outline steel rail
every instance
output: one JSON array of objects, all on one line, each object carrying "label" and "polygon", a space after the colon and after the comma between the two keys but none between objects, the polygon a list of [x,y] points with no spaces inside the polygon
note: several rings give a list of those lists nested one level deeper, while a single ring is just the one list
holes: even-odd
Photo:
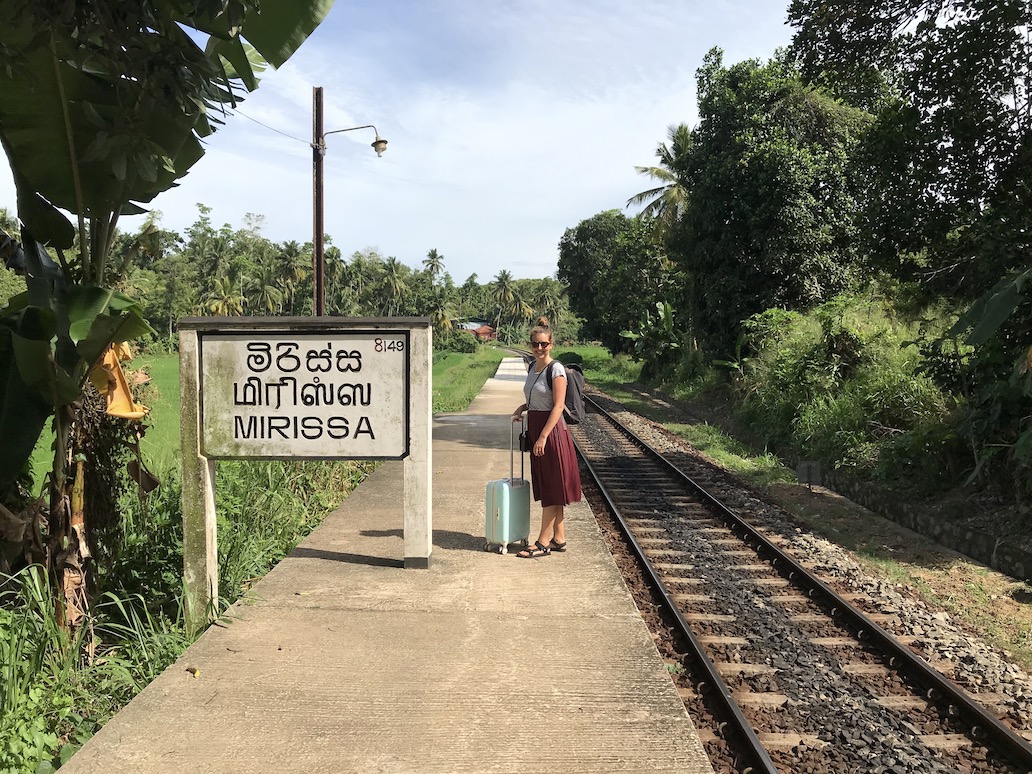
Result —
[{"label": "steel rail", "polygon": [[849,621],[858,638],[875,642],[889,657],[889,665],[898,670],[910,673],[926,690],[926,698],[932,701],[946,701],[949,712],[964,720],[973,738],[991,741],[1023,767],[1032,767],[1032,745],[990,713],[959,686],[949,680],[923,659],[805,568],[721,502],[585,394],[585,401],[590,404],[595,412],[603,415],[630,439],[685,481],[718,511],[733,531],[740,530],[756,543],[753,547],[774,556],[770,563],[790,580],[805,588],[812,599],[821,595],[825,604],[831,608],[831,615]]},{"label": "steel rail", "polygon": [[597,471],[575,441],[577,451],[588,470],[636,558],[647,575],[653,588],[662,597],[662,606],[676,622],[679,633],[689,644],[692,659],[699,664],[707,679],[696,686],[698,691],[712,697],[715,690],[717,704],[731,720],[734,730],[746,743],[755,765],[741,769],[741,774],[780,774],[778,770],[739,706],[732,696],[727,684],[706,652],[703,645],[684,618],[659,575],[641,547]]}]

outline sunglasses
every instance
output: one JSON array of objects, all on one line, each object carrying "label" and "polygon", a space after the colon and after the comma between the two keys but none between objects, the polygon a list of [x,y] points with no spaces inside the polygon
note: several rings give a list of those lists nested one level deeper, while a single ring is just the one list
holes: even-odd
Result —
[{"label": "sunglasses", "polygon": [[533,348],[544,348],[549,346],[552,342],[535,342],[531,341],[529,345]]}]

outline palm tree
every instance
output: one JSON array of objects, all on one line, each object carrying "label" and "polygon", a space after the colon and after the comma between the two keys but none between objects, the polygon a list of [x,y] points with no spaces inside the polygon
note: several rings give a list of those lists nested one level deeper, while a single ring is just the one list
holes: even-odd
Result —
[{"label": "palm tree", "polygon": [[693,142],[690,128],[685,124],[668,126],[669,147],[666,143],[660,143],[655,153],[659,160],[659,166],[635,166],[637,172],[659,181],[661,185],[638,194],[628,199],[627,206],[645,205],[640,214],[647,217],[655,217],[658,223],[657,236],[661,238],[667,234],[680,215],[688,201],[688,191],[686,183],[679,168],[690,149]]},{"label": "palm tree", "polygon": [[509,312],[511,321],[515,327],[520,324],[527,325],[534,318],[535,312],[534,308],[523,296],[518,289],[514,289],[513,294],[513,298]]},{"label": "palm tree", "polygon": [[283,287],[285,306],[288,312],[292,314],[295,312],[295,299],[300,286],[311,270],[310,262],[311,258],[303,252],[301,245],[295,239],[283,243],[280,247],[279,255],[276,260],[279,278]]},{"label": "palm tree", "polygon": [[443,272],[444,262],[443,256],[440,255],[436,249],[431,249],[428,253],[426,258],[422,264],[430,278],[431,284],[435,284],[438,277]]},{"label": "palm tree", "polygon": [[491,286],[492,299],[494,303],[497,317],[500,323],[504,314],[510,312],[513,304],[514,292],[513,278],[510,272],[506,270],[501,270],[495,278]]},{"label": "palm tree", "polygon": [[541,314],[547,317],[553,327],[558,327],[565,312],[563,301],[563,291],[560,283],[553,280],[546,280],[534,302]]},{"label": "palm tree", "polygon": [[205,308],[214,316],[242,316],[245,300],[241,290],[241,284],[238,278],[232,274],[228,274],[215,278],[212,288],[205,298]]},{"label": "palm tree", "polygon": [[249,300],[249,305],[256,310],[270,315],[281,311],[285,293],[278,287],[279,279],[276,267],[270,263],[260,265],[256,278],[252,281],[250,290],[254,293]]},{"label": "palm tree", "polygon": [[348,315],[342,309],[350,305],[349,290],[349,270],[338,247],[329,247],[325,252],[325,266],[326,306],[329,313],[339,315]]},{"label": "palm tree", "polygon": [[223,231],[212,233],[201,238],[197,245],[200,260],[199,264],[201,277],[211,279],[225,275],[229,269],[231,260],[231,240],[229,235]]},{"label": "palm tree", "polygon": [[15,213],[11,213],[7,208],[0,207],[0,231],[5,232],[12,238],[18,238],[20,231],[20,227]]},{"label": "palm tree", "polygon": [[434,293],[431,307],[427,313],[435,330],[450,330],[453,328],[452,321],[456,315],[454,304],[448,299],[445,293],[439,291]]},{"label": "palm tree", "polygon": [[384,264],[384,288],[386,299],[387,316],[394,316],[400,310],[407,288],[403,265],[394,257],[389,257]]}]

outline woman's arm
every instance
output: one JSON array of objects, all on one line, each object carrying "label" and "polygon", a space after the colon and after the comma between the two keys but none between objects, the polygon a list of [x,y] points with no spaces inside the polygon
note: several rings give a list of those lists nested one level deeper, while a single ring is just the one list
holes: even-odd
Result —
[{"label": "woman's arm", "polygon": [[541,432],[535,442],[532,453],[538,456],[543,456],[545,444],[548,436],[561,419],[565,405],[565,396],[567,388],[567,379],[565,375],[553,377],[552,386],[553,400],[554,404],[547,420]]},{"label": "woman's arm", "polygon": [[514,423],[520,421],[524,412],[528,409],[528,405],[525,403],[519,406],[512,414],[512,420]]}]

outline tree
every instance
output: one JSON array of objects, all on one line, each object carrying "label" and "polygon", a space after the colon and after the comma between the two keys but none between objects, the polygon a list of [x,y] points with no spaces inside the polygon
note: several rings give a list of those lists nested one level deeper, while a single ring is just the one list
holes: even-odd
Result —
[{"label": "tree", "polygon": [[[110,344],[149,333],[139,305],[103,286],[120,215],[142,212],[140,207],[173,185],[203,153],[201,139],[216,130],[225,105],[235,106],[243,90],[257,87],[255,69],[283,64],[328,12],[333,0],[263,0],[260,8],[249,0],[240,3],[100,0],[41,3],[34,0],[0,0],[0,18],[4,18],[4,44],[0,49],[0,142],[10,163],[17,191],[22,249],[10,259],[28,278],[28,290],[5,308],[0,320],[0,428],[0,489],[6,489],[24,467],[46,419],[53,416],[56,449],[51,479],[48,549],[58,588],[66,589],[68,618],[73,624],[82,607],[88,554],[82,539],[86,524],[75,524],[66,472],[75,407],[89,373]],[[75,227],[58,208],[73,213]],[[194,41],[208,39],[205,49]]]},{"label": "tree", "polygon": [[655,239],[655,221],[651,219],[629,218],[615,210],[610,210],[583,221],[574,228],[567,229],[559,244],[558,279],[568,285],[569,306],[583,321],[581,333],[583,337],[600,339],[613,353],[629,349],[630,343],[619,334],[634,324],[667,293],[669,277],[668,265]]},{"label": "tree", "polygon": [[491,311],[491,303],[490,294],[487,286],[481,286],[478,282],[478,275],[473,272],[458,289],[458,299],[457,314],[461,319],[477,316],[487,319]]},{"label": "tree", "polygon": [[426,312],[435,330],[440,331],[450,331],[453,327],[452,321],[455,316],[455,308],[444,292],[438,290],[434,295],[431,308]]},{"label": "tree", "polygon": [[889,9],[866,0],[860,2],[793,0],[788,17],[797,30],[792,44],[806,77],[848,97],[865,94],[870,83],[889,82],[893,99],[869,100],[878,120],[864,151],[871,178],[864,207],[866,241],[881,266],[916,286],[919,300],[972,304],[946,336],[923,343],[927,367],[958,399],[957,424],[950,430],[966,441],[978,459],[973,478],[992,468],[1009,473],[1018,497],[1028,496],[1032,466],[1032,386],[1029,375],[1032,305],[1028,301],[1029,265],[1032,252],[1032,185],[1032,6],[1025,0],[900,0]]},{"label": "tree", "polygon": [[427,254],[426,258],[422,264],[429,276],[432,284],[436,284],[437,279],[443,270],[444,264],[443,256],[440,255],[436,249],[431,249]]},{"label": "tree", "polygon": [[655,152],[660,161],[658,166],[635,166],[637,172],[659,181],[660,185],[635,195],[628,200],[627,206],[635,206],[644,205],[640,215],[657,219],[659,226],[657,233],[658,238],[664,238],[677,220],[688,201],[689,192],[679,168],[692,143],[692,136],[690,128],[684,124],[668,126],[669,147],[666,143],[660,143]]},{"label": "tree", "polygon": [[1032,6],[1025,0],[903,0],[890,5],[872,0],[792,0],[788,21],[797,28],[792,44],[805,77],[847,99],[860,102],[878,117],[866,151],[871,177],[863,215],[869,223],[867,243],[882,265],[902,277],[920,279],[929,296],[943,291],[971,300],[993,286],[1003,274],[1021,267],[1032,247],[1032,189],[1028,184],[1032,158]]},{"label": "tree", "polygon": [[550,278],[541,281],[532,298],[531,302],[541,314],[547,317],[554,328],[561,330],[568,315],[568,307],[564,288],[561,282]]},{"label": "tree", "polygon": [[400,313],[408,289],[405,274],[406,267],[394,257],[389,257],[384,264],[382,295],[386,316],[394,316]]},{"label": "tree", "polygon": [[501,328],[506,322],[512,322],[507,316],[511,315],[515,298],[514,280],[509,270],[500,270],[491,284],[491,297],[494,304],[494,316],[497,328]]},{"label": "tree", "polygon": [[154,298],[150,300],[156,307],[156,318],[152,324],[160,322],[170,342],[175,332],[175,322],[190,312],[194,305],[196,296],[196,271],[180,252],[168,256],[160,263],[156,271],[158,278],[158,287]]},{"label": "tree", "polygon": [[216,278],[212,287],[205,299],[205,307],[207,311],[216,316],[239,316],[243,314],[245,303],[245,299],[242,289],[242,280],[234,274],[226,274]]},{"label": "tree", "polygon": [[[7,268],[0,267],[0,307],[4,306],[10,298],[25,290],[25,282]],[[17,244],[18,232],[18,225],[15,217],[5,208],[0,208],[0,256],[4,255],[2,246]]]},{"label": "tree", "polygon": [[700,121],[683,161],[685,180],[693,192],[667,244],[672,262],[682,271],[682,290],[691,322],[710,356],[725,356],[733,351],[743,319],[769,308],[807,309],[856,283],[860,267],[854,214],[859,183],[850,160],[859,139],[870,124],[870,116],[803,84],[784,54],[763,65],[754,59],[725,68],[719,48],[709,51],[697,75]]},{"label": "tree", "polygon": [[281,310],[283,301],[283,294],[278,285],[278,279],[275,267],[269,262],[260,266],[251,284],[251,297],[249,303],[251,307],[260,314],[273,315]]}]

